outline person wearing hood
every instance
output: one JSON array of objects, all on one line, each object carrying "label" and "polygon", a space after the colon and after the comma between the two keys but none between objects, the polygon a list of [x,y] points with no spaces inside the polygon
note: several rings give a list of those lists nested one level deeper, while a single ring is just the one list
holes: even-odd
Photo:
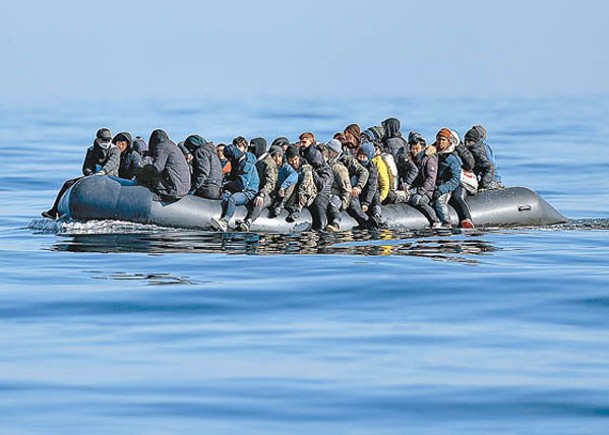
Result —
[{"label": "person wearing hood", "polygon": [[130,180],[133,179],[138,168],[142,167],[142,160],[140,154],[134,149],[131,134],[127,132],[121,132],[114,136],[112,142],[120,152],[120,164],[118,173],[118,177]]},{"label": "person wearing hood", "polygon": [[213,143],[207,141],[199,135],[189,135],[184,142],[184,148],[190,153],[192,171],[191,184],[189,193],[203,198],[212,199],[221,199],[222,175],[222,171],[221,164],[216,152],[216,149]]},{"label": "person wearing hood", "polygon": [[434,145],[438,154],[438,168],[436,184],[436,189],[432,198],[434,201],[434,208],[441,222],[442,226],[450,228],[452,225],[448,205],[451,195],[460,184],[461,164],[459,157],[454,154],[455,149],[457,142],[451,132],[448,128],[443,128],[438,131]]},{"label": "person wearing hood", "polygon": [[278,170],[283,158],[283,151],[280,146],[272,146],[268,153],[266,151],[266,142],[263,138],[252,139],[250,146],[250,150],[257,158],[256,164],[259,180],[259,190],[256,196],[247,205],[248,212],[244,220],[237,222],[237,227],[240,231],[249,232],[251,225],[261,214],[263,209],[269,206],[274,198],[278,176]]},{"label": "person wearing hood", "polygon": [[406,171],[402,180],[405,189],[410,192],[408,203],[423,213],[428,220],[432,228],[437,228],[441,226],[440,222],[434,210],[430,204],[436,184],[438,161],[435,147],[431,146],[427,146],[425,141],[419,133],[411,132],[408,141],[410,150],[409,153],[410,164],[404,164],[403,166]]},{"label": "person wearing hood", "polygon": [[[98,175],[105,175],[118,176],[120,161],[120,151],[111,143],[112,137],[110,130],[106,128],[101,128],[96,132],[96,136],[92,145],[88,148],[83,162],[82,169],[83,176]],[[53,206],[49,210],[42,212],[42,216],[49,219],[57,219],[58,215],[58,208],[61,197],[70,187],[83,177],[79,177],[65,181],[54,202]]]},{"label": "person wearing hood", "polygon": [[149,152],[148,145],[144,138],[140,136],[136,136],[133,141],[132,148],[140,155],[141,159],[142,166],[143,166],[152,162],[152,158],[149,156]]},{"label": "person wearing hood", "polygon": [[401,130],[401,122],[396,118],[389,118],[384,121],[381,124],[384,134],[382,140],[386,152],[392,155],[395,159],[403,150],[408,149],[408,144],[402,135]]},{"label": "person wearing hood", "polygon": [[381,225],[380,204],[378,188],[378,173],[376,168],[372,161],[375,154],[375,146],[368,142],[364,142],[359,148],[357,158],[361,165],[368,170],[369,176],[366,185],[359,196],[353,197],[347,210],[348,214],[354,218],[358,223],[360,229],[368,229],[377,228]]},{"label": "person wearing hood", "polygon": [[191,177],[190,168],[183,153],[173,141],[171,141],[166,132],[161,129],[156,129],[151,134],[149,141],[149,151],[153,161],[149,164],[145,165],[136,172],[136,180],[141,184],[147,187],[159,197],[154,199],[157,199],[168,202],[177,200],[187,195],[191,186]]},{"label": "person wearing hood", "polygon": [[475,161],[473,171],[479,179],[479,187],[483,189],[493,189],[502,188],[501,179],[497,173],[495,163],[494,153],[491,147],[486,141],[486,129],[481,126],[475,126],[466,132],[464,139],[465,145],[469,150],[473,156]]},{"label": "person wearing hood", "polygon": [[313,202],[309,208],[312,218],[312,230],[321,230],[326,228],[328,221],[328,209],[330,208],[331,190],[334,179],[334,173],[323,157],[322,153],[316,146],[311,146],[306,149],[305,159],[313,169],[313,181],[317,190],[317,194]]},{"label": "person wearing hood", "polygon": [[232,170],[229,178],[223,187],[222,202],[222,212],[220,218],[211,218],[211,224],[216,229],[225,232],[228,230],[230,221],[233,216],[237,206],[246,204],[253,199],[258,192],[260,182],[256,166],[256,157],[252,154],[248,152],[243,152],[235,145],[231,144],[224,148],[224,156],[231,162]]},{"label": "person wearing hood", "polygon": [[359,148],[362,142],[361,133],[362,135],[359,125],[355,124],[351,124],[344,128],[343,132],[344,142],[343,144],[351,155],[356,156]]},{"label": "person wearing hood", "polygon": [[326,230],[332,232],[336,232],[340,230],[340,224],[342,219],[340,214],[341,210],[347,210],[351,199],[352,186],[350,180],[349,171],[341,161],[340,158],[343,153],[341,142],[337,139],[332,139],[325,145],[328,155],[328,163],[334,174],[334,179],[331,191],[330,208],[328,211],[328,223]]}]

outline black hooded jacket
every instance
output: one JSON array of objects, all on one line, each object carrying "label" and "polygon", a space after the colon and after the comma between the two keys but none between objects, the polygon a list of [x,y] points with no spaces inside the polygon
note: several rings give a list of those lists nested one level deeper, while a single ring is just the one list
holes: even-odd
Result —
[{"label": "black hooded jacket", "polygon": [[395,118],[389,118],[384,121],[381,124],[384,130],[384,135],[382,141],[385,147],[385,151],[393,155],[394,159],[397,159],[399,153],[403,150],[408,150],[408,143],[403,137],[400,131],[401,125],[399,120]]},{"label": "black hooded jacket", "polygon": [[222,169],[220,160],[216,152],[216,149],[212,142],[207,141],[198,135],[191,135],[184,141],[184,146],[193,157],[192,164],[192,170],[191,191],[196,191],[203,187],[214,186],[220,188],[222,187]]},{"label": "black hooded jacket", "polygon": [[154,162],[143,167],[141,171],[138,171],[137,179],[160,195],[171,198],[180,198],[186,195],[190,188],[190,170],[183,154],[174,142],[170,140],[166,132],[160,129],[152,131],[149,142],[149,151]]},{"label": "black hooded jacket", "polygon": [[128,142],[127,148],[120,154],[120,165],[118,175],[120,178],[129,179],[134,179],[137,169],[142,166],[142,162],[140,154],[134,149],[131,134],[127,132],[121,132],[114,137],[113,142],[116,142],[124,140]]}]

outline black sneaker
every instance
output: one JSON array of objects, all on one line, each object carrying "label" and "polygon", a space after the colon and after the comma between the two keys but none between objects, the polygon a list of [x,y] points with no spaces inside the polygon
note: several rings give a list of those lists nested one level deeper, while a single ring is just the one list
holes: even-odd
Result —
[{"label": "black sneaker", "polygon": [[251,223],[248,218],[247,220],[241,221],[237,224],[237,228],[242,232],[250,232],[250,227]]}]

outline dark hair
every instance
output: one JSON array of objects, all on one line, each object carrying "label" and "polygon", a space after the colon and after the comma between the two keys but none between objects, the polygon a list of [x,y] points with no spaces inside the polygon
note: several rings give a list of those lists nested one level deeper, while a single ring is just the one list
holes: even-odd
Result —
[{"label": "dark hair", "polygon": [[248,146],[248,142],[247,141],[244,137],[240,136],[237,136],[239,137],[234,138],[232,142],[233,145],[238,146],[242,144],[245,144],[246,148]]}]

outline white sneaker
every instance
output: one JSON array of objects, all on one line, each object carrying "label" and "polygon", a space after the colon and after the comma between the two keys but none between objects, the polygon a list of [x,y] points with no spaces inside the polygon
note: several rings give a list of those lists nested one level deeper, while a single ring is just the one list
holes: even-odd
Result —
[{"label": "white sneaker", "polygon": [[215,218],[211,218],[211,224],[213,228],[219,231],[226,232],[228,229],[228,224],[224,219],[220,219],[213,217]]}]

